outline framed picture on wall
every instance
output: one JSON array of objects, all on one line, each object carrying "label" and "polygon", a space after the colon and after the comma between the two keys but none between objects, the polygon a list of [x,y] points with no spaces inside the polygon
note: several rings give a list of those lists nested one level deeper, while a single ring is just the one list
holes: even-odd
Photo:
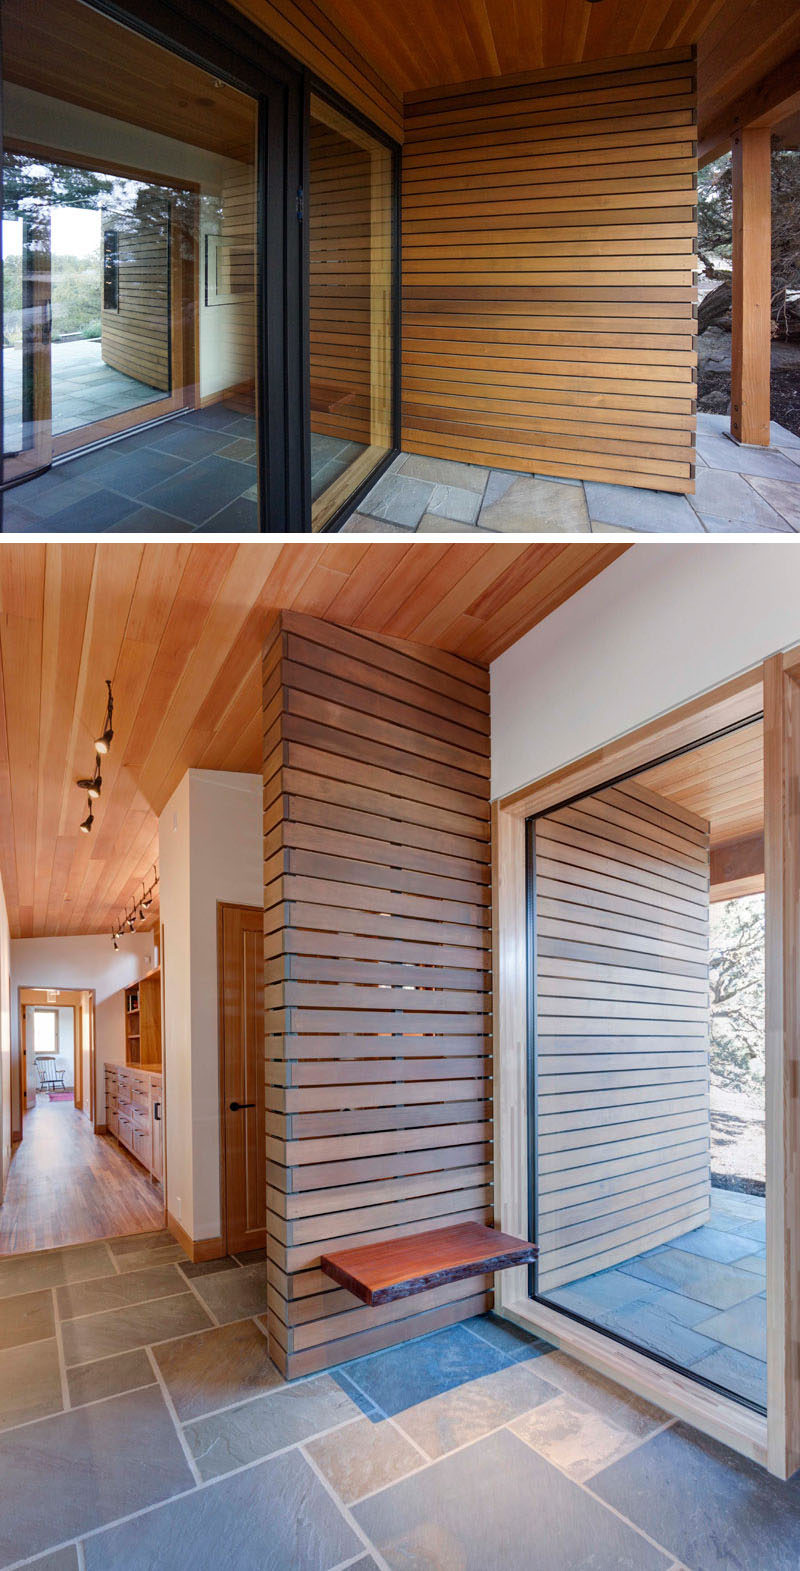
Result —
[{"label": "framed picture on wall", "polygon": [[243,246],[235,237],[208,232],[205,236],[204,270],[205,274],[205,305],[212,306],[231,304],[253,295],[254,286],[255,255],[252,247]]}]

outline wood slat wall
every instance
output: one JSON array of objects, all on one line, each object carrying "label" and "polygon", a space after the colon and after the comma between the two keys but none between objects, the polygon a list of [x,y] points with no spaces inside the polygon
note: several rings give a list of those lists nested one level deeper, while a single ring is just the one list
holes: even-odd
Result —
[{"label": "wood slat wall", "polygon": [[490,1301],[490,1278],[451,1284],[378,1309],[366,1307],[319,1270],[320,1253],[468,1220],[491,1221],[489,699],[487,670],[433,649],[362,634],[293,613],[283,613],[272,629],[263,659],[268,1268],[268,1318],[272,1357],[288,1375],[298,1375],[420,1334],[482,1310]]},{"label": "wood slat wall", "polygon": [[170,243],[170,198],[164,190],[153,187],[142,189],[134,212],[119,217],[110,212],[104,217],[103,230],[116,230],[118,237],[118,311],[101,309],[101,352],[103,361],[112,368],[159,390],[170,391],[169,247]]},{"label": "wood slat wall", "polygon": [[540,1245],[539,1290],[545,1292],[634,1256],[707,1220],[710,1188],[708,1084],[709,1018],[708,962],[709,834],[705,819],[629,781],[538,819],[535,827],[537,996],[537,1240]]},{"label": "wood slat wall", "polygon": [[406,104],[403,190],[404,446],[407,451],[553,475],[618,482],[674,492],[693,490],[695,399],[696,84],[693,51],[683,48],[631,68],[584,66],[549,80],[485,83]]},{"label": "wood slat wall", "polygon": [[[309,312],[312,400],[311,431],[366,444],[370,442],[371,241],[371,177],[369,149],[346,139],[336,129],[312,117],[309,153],[308,219],[310,242]],[[314,387],[329,389],[333,408],[314,408]]]}]

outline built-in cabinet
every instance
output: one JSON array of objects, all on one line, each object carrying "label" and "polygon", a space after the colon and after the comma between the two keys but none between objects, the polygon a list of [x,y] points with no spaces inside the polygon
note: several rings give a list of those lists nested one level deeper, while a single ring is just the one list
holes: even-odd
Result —
[{"label": "built-in cabinet", "polygon": [[161,1000],[160,969],[156,968],[125,990],[125,1057],[127,1066],[160,1066],[162,1059],[161,1034]]},{"label": "built-in cabinet", "polygon": [[105,1067],[105,1090],[106,1122],[108,1130],[142,1165],[157,1182],[163,1179],[163,1076],[160,1069],[111,1065]]}]

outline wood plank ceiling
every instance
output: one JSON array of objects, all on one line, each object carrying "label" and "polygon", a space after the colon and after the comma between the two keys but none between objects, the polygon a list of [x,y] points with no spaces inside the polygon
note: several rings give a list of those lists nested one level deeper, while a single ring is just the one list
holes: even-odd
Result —
[{"label": "wood plank ceiling", "polygon": [[[612,562],[626,547],[614,545],[416,542],[271,544],[265,541],[242,544],[8,544],[0,553],[0,867],[13,937],[109,932],[141,888],[157,858],[157,817],[188,767],[258,772],[261,766],[260,658],[264,629],[277,609],[295,609],[356,629],[415,641],[486,664]],[[78,832],[87,804],[74,782],[94,769],[93,743],[104,713],[106,677],[114,681],[114,743],[102,766],[103,786],[91,835]]]},{"label": "wood plank ceiling", "polygon": [[641,784],[709,820],[712,849],[763,831],[764,809],[763,762],[763,722],[758,720],[737,731],[703,745],[637,776]]},{"label": "wood plank ceiling", "polygon": [[[700,135],[737,97],[786,59],[800,44],[800,11],[795,0],[604,0],[598,5],[582,0],[526,0],[526,4],[509,4],[509,0],[399,0],[388,6],[385,0],[327,0],[324,10],[397,94],[411,94],[442,85],[697,44]],[[309,13],[317,10],[311,0],[300,0],[297,9]],[[260,6],[251,0],[243,6],[255,16]]]}]

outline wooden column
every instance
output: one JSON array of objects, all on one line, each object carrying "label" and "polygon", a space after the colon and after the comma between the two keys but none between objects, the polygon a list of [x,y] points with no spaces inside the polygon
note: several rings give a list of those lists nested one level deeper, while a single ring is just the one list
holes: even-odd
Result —
[{"label": "wooden column", "polygon": [[771,131],[766,128],[748,128],[738,133],[733,139],[733,240],[731,435],[741,443],[769,446],[770,415],[771,221]]}]

